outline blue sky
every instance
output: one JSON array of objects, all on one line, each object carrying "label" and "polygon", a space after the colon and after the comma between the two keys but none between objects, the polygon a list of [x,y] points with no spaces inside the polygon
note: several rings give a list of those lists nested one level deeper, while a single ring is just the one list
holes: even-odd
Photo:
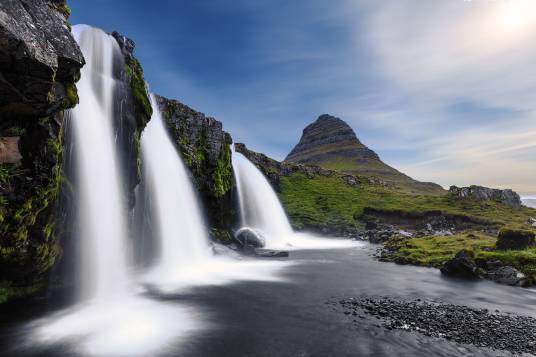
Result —
[{"label": "blue sky", "polygon": [[195,0],[156,1],[130,0],[70,0],[72,24],[85,23],[110,31],[117,30],[136,41],[136,52],[152,91],[180,101],[221,121],[234,139],[278,159],[283,159],[299,139],[303,127],[325,112],[339,116],[352,126],[361,140],[379,153],[384,161],[418,179],[437,182],[445,186],[479,184],[496,187],[511,187],[522,193],[536,193],[536,50],[533,45],[536,34],[536,3],[532,0],[362,0]]}]

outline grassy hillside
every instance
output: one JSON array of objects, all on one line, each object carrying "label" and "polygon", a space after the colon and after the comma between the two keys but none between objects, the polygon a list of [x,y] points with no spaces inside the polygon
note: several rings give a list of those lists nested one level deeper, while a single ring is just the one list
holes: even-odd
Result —
[{"label": "grassy hillside", "polygon": [[445,261],[450,259],[458,252],[463,249],[473,252],[476,262],[485,261],[500,260],[503,264],[512,266],[526,274],[532,276],[536,276],[536,247],[531,247],[521,250],[494,250],[497,239],[496,237],[480,233],[472,232],[453,236],[413,238],[408,240],[392,239],[386,243],[389,253],[382,258],[399,263],[440,268]]},{"label": "grassy hillside", "polygon": [[490,225],[497,228],[507,225],[526,227],[528,217],[536,217],[536,210],[529,208],[514,209],[508,206],[494,202],[479,202],[456,198],[449,195],[416,195],[382,186],[364,182],[353,186],[348,184],[339,176],[324,177],[319,175],[311,179],[302,173],[298,172],[291,175],[281,177],[280,190],[280,197],[294,226],[299,228],[308,227],[329,227],[335,229],[349,226],[358,228],[363,226],[363,215],[371,211],[395,215],[408,218],[422,216],[431,212],[439,212],[446,215],[451,215],[484,225]]}]

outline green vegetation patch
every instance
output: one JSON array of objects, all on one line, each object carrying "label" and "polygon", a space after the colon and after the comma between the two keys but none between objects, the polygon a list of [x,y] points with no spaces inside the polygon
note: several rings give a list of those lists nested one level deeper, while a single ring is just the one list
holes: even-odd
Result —
[{"label": "green vegetation patch", "polygon": [[521,250],[535,245],[535,236],[534,232],[528,230],[512,229],[513,228],[502,228],[499,233],[496,248],[502,250]]},{"label": "green vegetation patch", "polygon": [[395,237],[389,240],[385,245],[386,251],[390,252],[387,257],[390,260],[400,263],[440,268],[442,264],[456,255],[459,251],[464,250],[470,252],[477,257],[481,254],[483,249],[492,249],[497,239],[486,234],[474,233],[468,234],[459,234],[451,236],[445,236],[429,237],[406,239],[408,238]]},{"label": "green vegetation patch", "polygon": [[130,82],[132,93],[134,99],[135,113],[137,125],[140,133],[150,119],[152,114],[152,109],[148,94],[147,86],[144,79],[142,66],[136,58],[132,58],[125,66],[125,69]]},{"label": "green vegetation patch", "polygon": [[438,196],[430,195],[415,195],[378,185],[363,182],[353,186],[348,184],[339,176],[332,176],[328,177],[317,175],[313,178],[308,178],[304,173],[295,173],[289,176],[282,176],[280,197],[294,226],[298,228],[313,227],[359,227],[364,219],[364,214],[367,209],[380,213],[420,216],[430,213],[434,213],[459,217],[465,217],[469,220],[484,225],[494,226],[498,228],[509,225],[515,228],[523,228],[527,226],[527,218],[536,216],[536,210],[526,207],[517,209],[494,202],[480,202],[468,200],[461,200],[449,195]]},{"label": "green vegetation patch", "polygon": [[485,262],[496,260],[500,261],[504,265],[512,266],[529,276],[536,277],[536,248],[532,247],[522,250],[509,250],[503,251],[494,249],[497,240],[496,238],[485,234],[472,232],[450,236],[414,238],[410,239],[397,237],[394,237],[385,244],[385,250],[382,256],[382,260],[394,261],[398,263],[440,268],[444,262],[454,257],[459,251],[464,250],[471,252],[479,266],[485,266]]}]

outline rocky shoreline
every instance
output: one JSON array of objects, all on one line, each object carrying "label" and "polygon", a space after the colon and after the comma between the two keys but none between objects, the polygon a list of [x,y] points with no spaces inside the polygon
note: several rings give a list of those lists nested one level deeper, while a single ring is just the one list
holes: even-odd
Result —
[{"label": "rocky shoreline", "polygon": [[338,302],[343,309],[344,314],[352,317],[355,324],[360,324],[359,319],[364,319],[368,315],[378,318],[385,328],[391,330],[395,329],[416,332],[431,337],[444,339],[458,343],[476,346],[482,348],[488,348],[499,351],[506,351],[516,354],[536,354],[536,318],[507,313],[502,313],[497,310],[493,312],[486,309],[478,309],[462,306],[418,299],[414,300],[396,300],[390,297],[361,297],[341,300]]}]

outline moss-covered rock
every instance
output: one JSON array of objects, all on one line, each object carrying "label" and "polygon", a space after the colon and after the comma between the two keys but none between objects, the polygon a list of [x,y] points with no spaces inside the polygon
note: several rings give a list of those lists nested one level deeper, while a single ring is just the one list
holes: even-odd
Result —
[{"label": "moss-covered rock", "polygon": [[497,241],[496,248],[500,250],[522,250],[535,245],[535,233],[532,231],[509,228],[502,228],[499,232]]},{"label": "moss-covered rock", "polygon": [[232,194],[234,183],[231,156],[231,148],[232,140],[230,135],[223,131],[222,123],[190,108],[180,102],[157,96],[157,102],[165,120],[170,134],[185,163],[191,171],[195,185],[199,191],[205,208],[208,214],[209,225],[215,229],[229,231],[233,222],[234,214],[234,208],[232,204]]},{"label": "moss-covered rock", "polygon": [[44,1],[9,1],[0,3],[0,11],[8,21],[0,21],[0,43],[8,45],[0,47],[0,58],[17,58],[17,61],[0,61],[0,93],[0,138],[12,138],[11,142],[16,142],[20,160],[13,160],[13,155],[3,155],[4,146],[0,145],[0,216],[0,302],[34,293],[46,286],[48,272],[61,255],[60,240],[63,233],[63,216],[58,213],[59,200],[65,176],[63,172],[63,111],[78,104],[76,86],[84,60],[82,54],[70,33],[67,21],[67,9],[65,1],[48,0]]}]

